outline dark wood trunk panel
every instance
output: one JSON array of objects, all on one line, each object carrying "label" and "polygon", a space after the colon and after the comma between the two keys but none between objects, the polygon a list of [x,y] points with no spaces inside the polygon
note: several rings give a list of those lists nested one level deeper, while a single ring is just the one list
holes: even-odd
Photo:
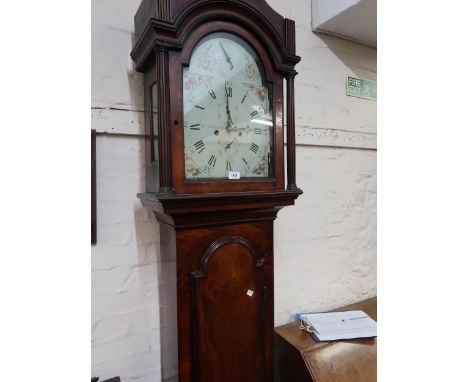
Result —
[{"label": "dark wood trunk panel", "polygon": [[273,327],[272,278],[268,273],[273,271],[272,240],[267,238],[272,238],[273,221],[246,224],[236,224],[219,227],[192,229],[177,231],[178,263],[178,288],[184,292],[178,294],[179,358],[180,379],[185,381],[233,381],[258,382],[271,381],[272,371],[272,360],[265,350],[266,346],[271,349],[273,337]]},{"label": "dark wood trunk panel", "polygon": [[234,382],[242,380],[248,382],[261,381],[262,367],[261,351],[263,324],[262,326],[261,292],[263,288],[262,281],[262,268],[256,265],[255,255],[247,246],[235,241],[225,243],[215,250],[207,260],[204,273],[199,272],[194,275],[195,280],[192,292],[195,305],[193,313],[196,326],[195,348],[198,359],[198,367],[199,381],[217,381]]}]

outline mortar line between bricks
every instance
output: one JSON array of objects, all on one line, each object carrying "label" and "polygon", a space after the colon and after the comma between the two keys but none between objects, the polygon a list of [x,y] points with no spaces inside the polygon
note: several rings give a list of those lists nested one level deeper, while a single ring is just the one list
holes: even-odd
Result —
[{"label": "mortar line between bricks", "polygon": [[[328,148],[345,149],[362,150],[373,151],[377,151],[377,148],[354,146],[330,145],[311,144],[296,143],[296,146],[307,147],[317,147]],[[127,137],[144,138],[147,136],[143,134],[120,133],[113,133],[104,131],[102,132],[96,132],[96,135],[100,136],[113,137],[111,136],[118,137]]]},{"label": "mortar line between bricks", "polygon": [[296,146],[307,147],[315,147],[328,148],[345,149],[360,150],[373,151],[377,151],[377,148],[368,147],[354,146],[331,145],[329,145],[311,144],[297,143],[296,142]]},{"label": "mortar line between bricks", "polygon": [[104,131],[97,131],[96,134],[98,136],[106,136],[111,137],[109,136],[122,137],[130,137],[141,138],[145,138],[146,136],[145,134],[141,134],[123,133],[115,133]]}]

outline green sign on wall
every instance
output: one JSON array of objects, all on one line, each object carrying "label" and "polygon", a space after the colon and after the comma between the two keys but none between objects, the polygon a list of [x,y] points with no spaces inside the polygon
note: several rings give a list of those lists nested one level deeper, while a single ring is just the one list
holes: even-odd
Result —
[{"label": "green sign on wall", "polygon": [[347,95],[350,96],[368,99],[373,100],[377,100],[377,84],[375,81],[360,79],[348,76],[347,83]]}]

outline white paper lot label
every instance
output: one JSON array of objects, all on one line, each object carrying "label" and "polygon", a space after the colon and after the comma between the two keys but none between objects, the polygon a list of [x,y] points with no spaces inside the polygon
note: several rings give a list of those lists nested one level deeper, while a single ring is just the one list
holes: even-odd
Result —
[{"label": "white paper lot label", "polygon": [[231,180],[236,180],[240,179],[240,172],[230,171],[232,172],[228,172],[228,178]]}]

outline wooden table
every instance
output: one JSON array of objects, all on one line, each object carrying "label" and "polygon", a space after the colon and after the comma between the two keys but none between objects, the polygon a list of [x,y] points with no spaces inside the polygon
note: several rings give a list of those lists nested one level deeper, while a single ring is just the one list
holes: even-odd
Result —
[{"label": "wooden table", "polygon": [[[294,322],[275,328],[275,382],[375,382],[377,378],[377,342],[377,338],[326,342],[317,342],[304,330],[299,329],[299,320]],[[377,297],[342,307],[336,310],[346,310],[361,309],[377,321]]]}]

